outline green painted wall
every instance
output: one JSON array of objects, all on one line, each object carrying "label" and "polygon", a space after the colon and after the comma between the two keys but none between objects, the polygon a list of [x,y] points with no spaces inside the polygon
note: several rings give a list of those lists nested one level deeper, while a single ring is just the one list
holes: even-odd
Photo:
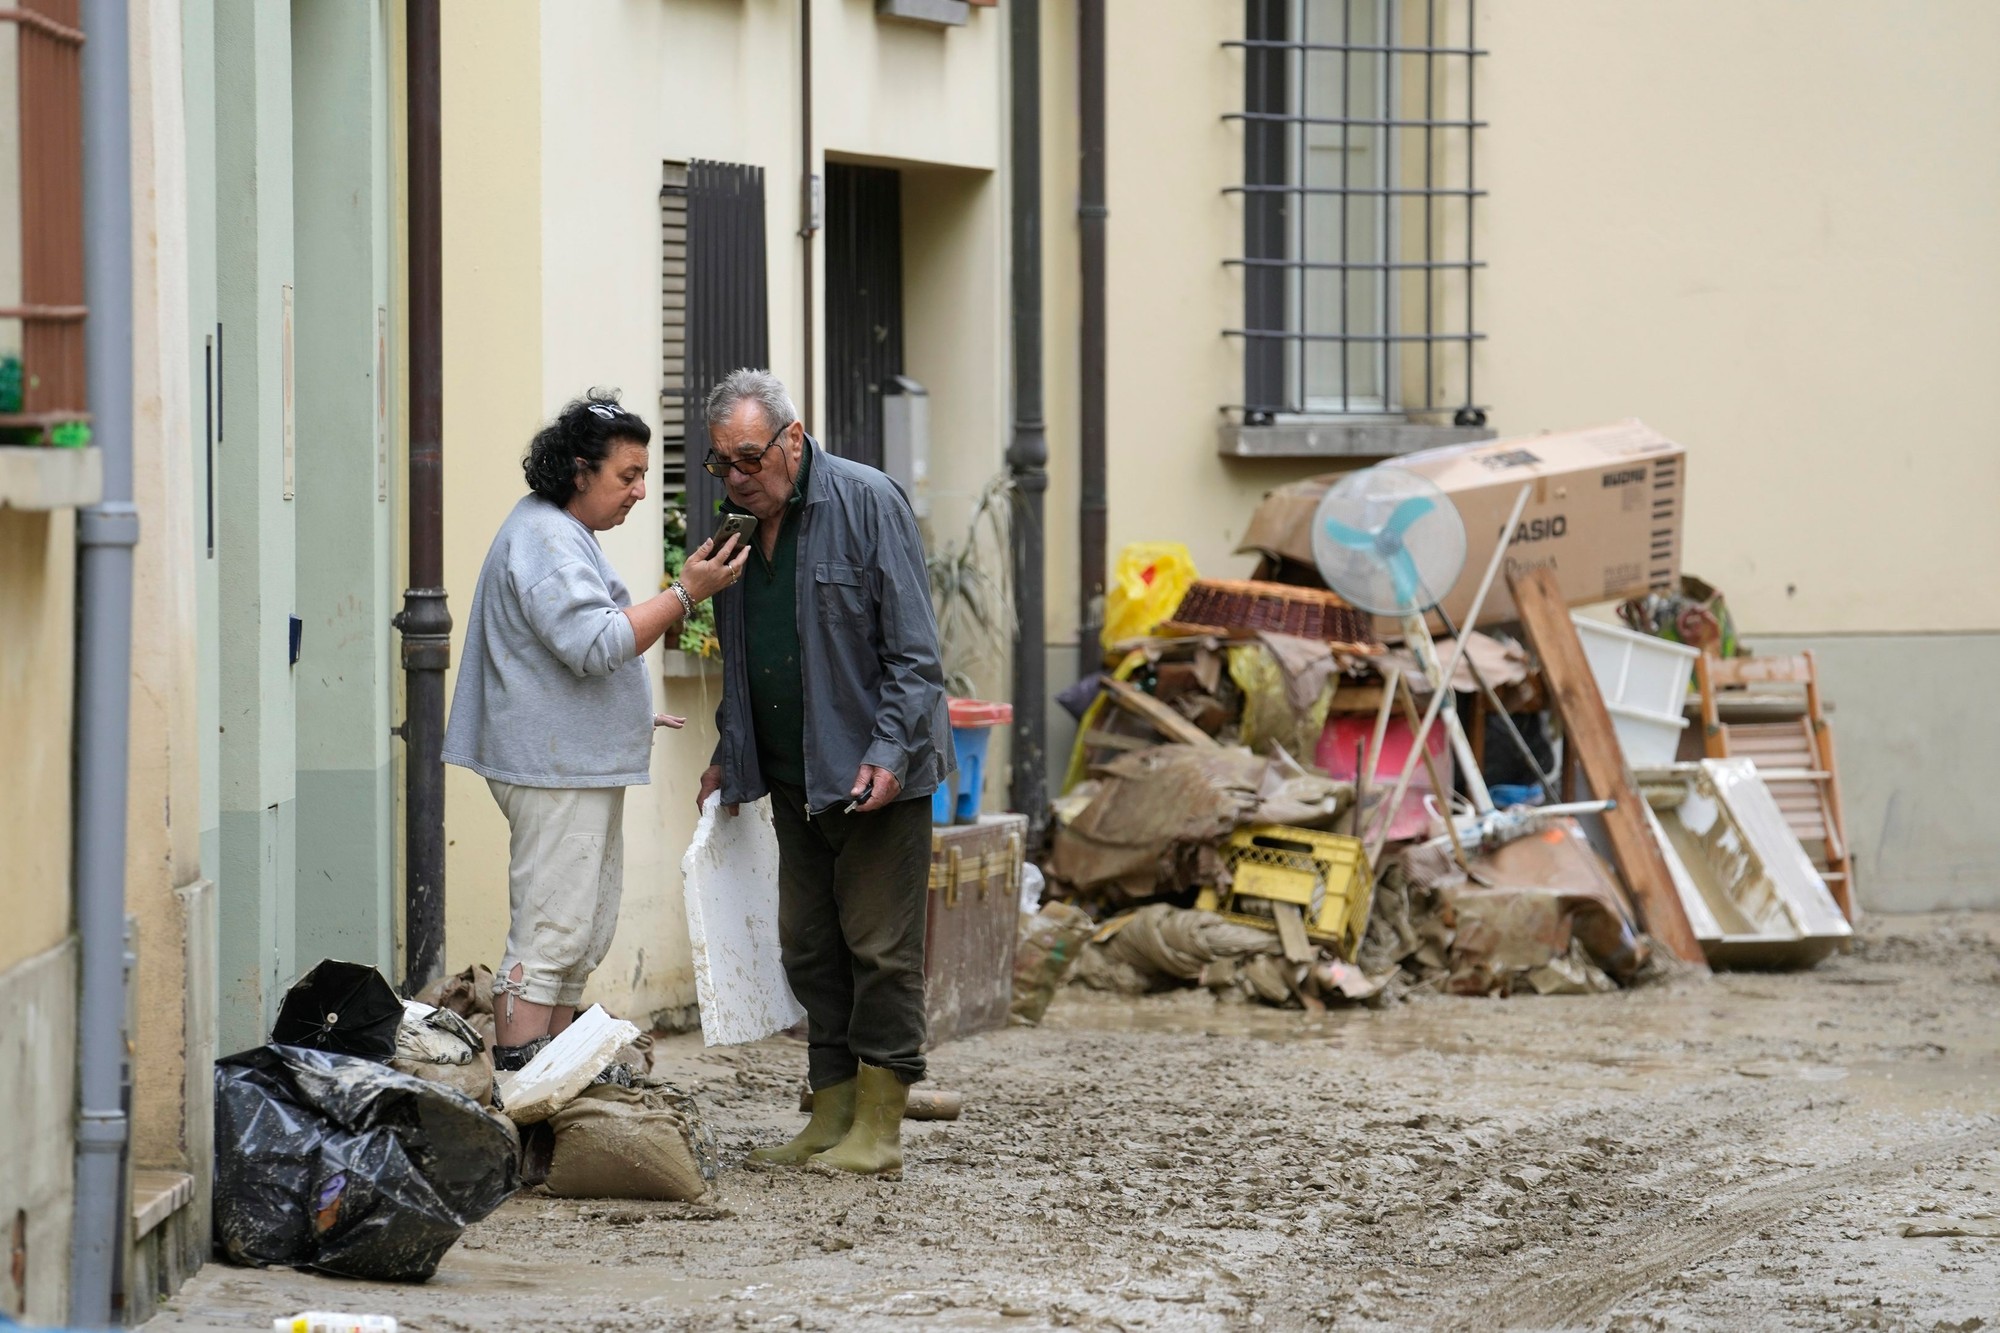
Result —
[{"label": "green painted wall", "polygon": [[216,274],[215,0],[182,0],[182,52],[188,222],[188,288],[194,481],[191,531],[194,539],[198,641],[198,683],[201,857],[203,868],[213,875],[221,860],[220,699],[218,560],[211,544],[211,517],[221,497],[212,500],[210,458],[214,452],[217,309]]},{"label": "green painted wall", "polygon": [[226,1051],[261,1041],[275,1012],[277,995],[296,975],[294,900],[296,876],[296,704],[288,641],[295,600],[295,526],[285,390],[287,294],[293,283],[293,204],[291,174],[291,38],[289,7],[256,0],[216,0],[214,31],[216,295],[225,341],[224,438],[217,451],[220,842],[220,1040]]},{"label": "green painted wall", "polygon": [[299,809],[296,955],[302,967],[326,955],[373,963],[394,976],[390,699],[395,646],[389,622],[394,611],[387,403],[380,377],[388,365],[389,204],[386,38],[380,6],[351,0],[292,0],[292,181],[295,218],[298,604],[305,628],[296,681]]}]

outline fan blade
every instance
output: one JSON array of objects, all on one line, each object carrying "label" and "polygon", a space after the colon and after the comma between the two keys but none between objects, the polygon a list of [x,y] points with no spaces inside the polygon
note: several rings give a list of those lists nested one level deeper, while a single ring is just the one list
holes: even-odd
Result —
[{"label": "fan blade", "polygon": [[1325,521],[1324,527],[1327,535],[1342,546],[1359,551],[1373,551],[1375,547],[1375,535],[1352,528],[1336,520],[1330,518]]},{"label": "fan blade", "polygon": [[1399,608],[1407,610],[1419,609],[1418,599],[1422,581],[1414,561],[1406,548],[1399,547],[1387,560]]},{"label": "fan blade", "polygon": [[1436,509],[1433,500],[1424,496],[1417,496],[1405,500],[1397,506],[1384,528],[1390,534],[1401,537],[1417,520]]}]

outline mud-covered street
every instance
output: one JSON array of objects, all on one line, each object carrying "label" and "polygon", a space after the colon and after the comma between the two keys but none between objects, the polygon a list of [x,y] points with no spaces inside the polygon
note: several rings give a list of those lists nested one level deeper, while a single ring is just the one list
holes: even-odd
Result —
[{"label": "mud-covered street", "polygon": [[962,1121],[907,1127],[909,1173],[900,1185],[743,1169],[747,1149],[791,1132],[802,1051],[787,1041],[705,1052],[690,1038],[666,1042],[659,1066],[698,1084],[725,1162],[712,1203],[681,1205],[575,1202],[522,1194],[470,1231],[429,1285],[402,1288],[209,1265],[149,1328],[268,1328],[271,1317],[309,1308],[394,1313],[411,1330],[838,1328],[1739,1328],[1972,1330],[2000,1323],[2000,915],[1875,918],[1853,952],[1802,975],[1737,973],[1605,996],[1504,1000],[1434,998],[1318,1016],[1214,1003],[1203,991],[1126,1000],[1067,990],[1040,1029],[1014,1029],[949,1045],[934,1054],[934,1081],[966,1094]]}]

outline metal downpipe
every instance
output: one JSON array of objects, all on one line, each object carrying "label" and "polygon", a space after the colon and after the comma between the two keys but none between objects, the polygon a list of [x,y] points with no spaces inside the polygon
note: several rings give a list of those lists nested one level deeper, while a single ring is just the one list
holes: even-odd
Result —
[{"label": "metal downpipe", "polygon": [[1102,634],[1107,574],[1107,345],[1106,0],[1079,0],[1079,222],[1081,263],[1079,389],[1080,402],[1079,609],[1078,674],[1087,675],[1103,666]]},{"label": "metal downpipe", "polygon": [[406,674],[406,716],[398,732],[406,743],[406,794],[405,994],[413,994],[442,974],[445,912],[444,774],[441,750],[445,716],[445,674],[449,665],[451,620],[442,569],[442,396],[440,11],[438,0],[406,0],[406,33],[408,142],[406,183],[409,371],[409,585],[393,625],[402,633],[401,658]]},{"label": "metal downpipe", "polygon": [[78,515],[79,566],[75,740],[74,876],[81,979],[77,1030],[79,1101],[71,1266],[71,1323],[91,1327],[112,1323],[122,1261],[120,1241],[127,1204],[122,1168],[129,1127],[123,1107],[125,987],[126,830],[134,548],[139,520],[133,500],[133,277],[128,29],[125,0],[85,0],[83,7],[82,100],[85,294],[88,307],[85,347],[94,444],[102,451],[104,499]]},{"label": "metal downpipe", "polygon": [[1014,487],[1013,574],[1018,622],[1014,656],[1011,798],[1014,809],[1028,815],[1031,845],[1039,842],[1047,822],[1045,595],[1044,507],[1048,455],[1044,401],[1043,300],[1039,0],[1020,0],[1009,6],[1011,228],[1014,401],[1012,439],[1006,457]]}]

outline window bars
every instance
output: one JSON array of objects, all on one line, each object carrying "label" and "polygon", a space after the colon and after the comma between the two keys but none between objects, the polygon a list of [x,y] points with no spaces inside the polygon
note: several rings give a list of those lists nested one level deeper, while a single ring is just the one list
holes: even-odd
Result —
[{"label": "window bars", "polygon": [[712,387],[736,368],[768,366],[768,298],[763,168],[698,160],[666,163],[660,199],[662,214],[663,374],[661,400],[662,487],[668,503],[680,498],[690,523],[691,547],[707,537],[723,484],[699,468],[709,446],[702,408]]},{"label": "window bars", "polygon": [[1244,401],[1232,408],[1249,426],[1318,413],[1420,419],[1451,415],[1457,425],[1484,425],[1485,409],[1475,400],[1473,344],[1484,339],[1474,322],[1475,204],[1486,192],[1477,187],[1475,61],[1479,58],[1473,0],[1246,0],[1246,37],[1223,45],[1245,52],[1245,109],[1223,117],[1244,126],[1245,180],[1224,190],[1244,201],[1244,254],[1224,261],[1244,274],[1244,326],[1223,331],[1244,346]]}]

